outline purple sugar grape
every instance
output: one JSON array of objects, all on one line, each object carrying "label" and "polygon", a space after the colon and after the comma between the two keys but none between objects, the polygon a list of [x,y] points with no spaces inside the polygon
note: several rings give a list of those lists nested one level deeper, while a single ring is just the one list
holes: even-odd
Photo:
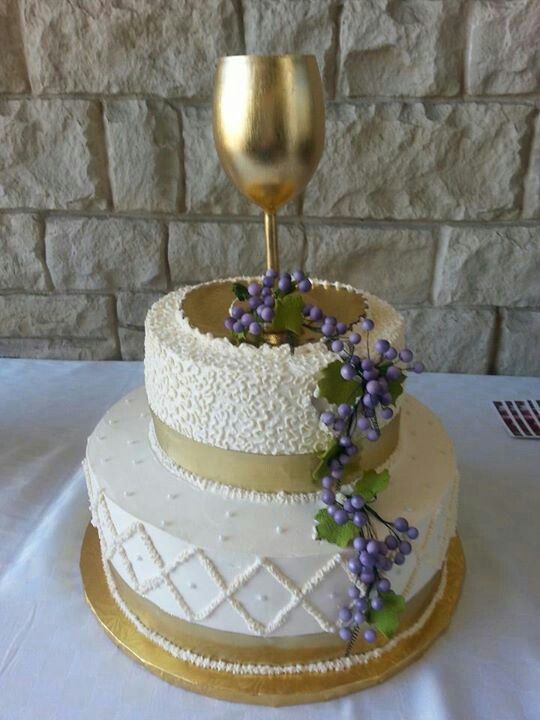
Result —
[{"label": "purple sugar grape", "polygon": [[320,419],[322,423],[328,426],[332,424],[334,422],[335,418],[334,414],[330,411],[325,411],[321,414]]},{"label": "purple sugar grape", "polygon": [[341,322],[338,322],[336,325],[336,330],[339,335],[343,335],[346,332],[347,328],[346,324]]},{"label": "purple sugar grape", "polygon": [[244,327],[242,323],[238,320],[234,323],[233,327],[233,331],[236,333],[240,333],[244,331]]},{"label": "purple sugar grape", "polygon": [[379,549],[379,543],[375,540],[371,539],[368,543],[366,548],[367,552],[371,555],[374,555],[378,553]]},{"label": "purple sugar grape", "polygon": [[392,380],[398,380],[401,378],[402,374],[400,369],[394,365],[392,365],[387,368],[386,375],[387,379]]},{"label": "purple sugar grape", "polygon": [[313,321],[318,321],[322,320],[323,316],[322,310],[318,307],[317,306],[313,306],[310,311],[310,319]]},{"label": "purple sugar grape", "polygon": [[232,332],[235,322],[234,318],[230,317],[229,317],[225,319],[224,324],[226,329]]},{"label": "purple sugar grape", "polygon": [[349,341],[354,345],[355,345],[359,344],[361,340],[361,336],[356,332],[353,332],[349,334]]},{"label": "purple sugar grape", "polygon": [[371,628],[369,628],[365,630],[364,635],[363,635],[365,640],[369,643],[373,643],[376,639],[376,631]]},{"label": "purple sugar grape", "polygon": [[351,406],[346,403],[341,403],[338,407],[338,413],[339,417],[344,418],[348,418],[351,413]]},{"label": "purple sugar grape", "polygon": [[260,294],[262,288],[261,287],[258,282],[253,282],[248,285],[248,291],[249,295],[254,296],[256,296]]},{"label": "purple sugar grape", "polygon": [[368,419],[364,417],[360,417],[357,421],[357,426],[360,430],[365,431],[369,429],[371,425]]},{"label": "purple sugar grape", "polygon": [[365,621],[365,614],[360,611],[355,611],[353,615],[353,619],[355,623],[355,624],[360,625],[364,623]]},{"label": "purple sugar grape", "polygon": [[310,280],[306,278],[298,282],[298,289],[301,293],[305,293],[309,292],[312,288],[312,284]]},{"label": "purple sugar grape", "polygon": [[383,339],[378,339],[375,343],[375,349],[378,353],[383,354],[390,348],[390,344],[387,340]]},{"label": "purple sugar grape", "polygon": [[368,608],[368,602],[366,598],[362,596],[355,604],[358,609],[363,612],[366,612]]},{"label": "purple sugar grape", "polygon": [[293,279],[297,282],[299,282],[305,279],[305,273],[301,270],[294,270],[292,274]]},{"label": "purple sugar grape", "polygon": [[384,419],[388,420],[392,418],[393,416],[393,412],[391,408],[384,407],[381,411],[381,415]]},{"label": "purple sugar grape", "polygon": [[384,541],[388,549],[393,550],[397,549],[398,545],[398,541],[394,535],[387,535]]},{"label": "purple sugar grape", "polygon": [[401,541],[399,545],[399,549],[401,553],[405,556],[409,555],[411,553],[412,549],[410,542],[406,541]]},{"label": "purple sugar grape", "polygon": [[419,532],[417,528],[415,527],[409,527],[407,531],[407,535],[409,539],[414,540],[418,538]]},{"label": "purple sugar grape", "polygon": [[334,353],[338,353],[342,351],[344,347],[343,342],[340,340],[334,340],[331,344],[331,349]]},{"label": "purple sugar grape", "polygon": [[360,495],[353,495],[351,498],[351,502],[353,507],[358,510],[362,508],[365,504],[365,502],[364,498]]},{"label": "purple sugar grape", "polygon": [[358,536],[354,538],[353,545],[354,549],[360,552],[360,551],[365,550],[366,544],[366,539],[362,537]]},{"label": "purple sugar grape", "polygon": [[411,362],[413,358],[413,354],[411,350],[407,348],[403,348],[399,353],[399,357],[403,362],[407,363]]},{"label": "purple sugar grape", "polygon": [[330,489],[332,488],[334,483],[334,479],[330,476],[326,475],[328,476],[324,476],[321,480],[322,487],[326,489]]},{"label": "purple sugar grape", "polygon": [[288,294],[292,288],[291,281],[289,278],[285,277],[281,277],[278,282],[278,287],[281,292],[285,294]]},{"label": "purple sugar grape", "polygon": [[252,322],[249,326],[249,333],[255,336],[261,335],[262,329],[260,325],[260,324],[256,322]]},{"label": "purple sugar grape", "polygon": [[335,511],[333,518],[337,525],[343,525],[347,522],[349,518],[348,513],[344,510],[341,508]]},{"label": "purple sugar grape", "polygon": [[352,638],[352,633],[350,629],[346,627],[343,627],[339,629],[339,635],[341,639],[345,642],[350,642]]},{"label": "purple sugar grape", "polygon": [[356,373],[355,369],[349,364],[345,364],[340,368],[340,373],[343,378],[347,380],[351,380],[355,377]]},{"label": "purple sugar grape", "polygon": [[339,609],[338,615],[339,619],[340,620],[345,623],[350,622],[352,616],[351,612],[349,608],[345,606],[344,606]]},{"label": "purple sugar grape", "polygon": [[373,428],[369,430],[368,431],[366,435],[366,436],[369,441],[374,442],[378,440],[380,436],[380,432]]},{"label": "purple sugar grape", "polygon": [[372,609],[376,610],[380,610],[383,608],[384,604],[383,600],[378,596],[375,596],[371,601],[371,605]]},{"label": "purple sugar grape", "polygon": [[333,491],[325,488],[321,493],[321,499],[324,504],[329,505],[333,504],[335,501],[335,495]]},{"label": "purple sugar grape", "polygon": [[358,527],[362,527],[366,524],[367,520],[365,513],[361,512],[355,512],[353,516],[353,524]]},{"label": "purple sugar grape", "polygon": [[231,316],[236,320],[238,320],[243,316],[244,312],[243,308],[239,306],[233,306],[230,312]]},{"label": "purple sugar grape", "polygon": [[260,314],[263,321],[267,322],[271,322],[274,317],[274,312],[272,308],[270,307],[264,307],[261,312]]},{"label": "purple sugar grape", "polygon": [[371,381],[367,382],[366,387],[367,392],[371,395],[377,395],[381,393],[381,386],[377,380],[369,380]]},{"label": "purple sugar grape", "polygon": [[394,520],[393,524],[395,528],[398,532],[405,532],[408,530],[409,526],[407,519],[403,517],[399,517]]},{"label": "purple sugar grape", "polygon": [[362,329],[369,332],[373,330],[374,326],[373,320],[366,318],[364,319],[363,319],[361,323]]}]

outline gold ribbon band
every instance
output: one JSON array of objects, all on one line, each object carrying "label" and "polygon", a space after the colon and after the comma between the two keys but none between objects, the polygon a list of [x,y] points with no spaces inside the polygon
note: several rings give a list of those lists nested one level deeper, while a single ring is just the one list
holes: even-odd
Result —
[{"label": "gold ribbon band", "polygon": [[[175,617],[161,609],[151,601],[132,590],[109,564],[119,596],[146,627],[182,648],[213,658],[231,662],[280,664],[322,661],[342,657],[346,646],[336,634],[325,632],[301,636],[261,637],[210,628]],[[441,575],[439,571],[408,603],[401,618],[399,631],[403,632],[417,621],[426,609],[437,590]],[[351,653],[360,653],[383,645],[387,642],[381,636],[375,645],[366,642],[360,634],[351,649]]]},{"label": "gold ribbon band", "polygon": [[[316,489],[312,480],[312,473],[319,461],[316,454],[279,455],[259,454],[225,449],[209,445],[190,439],[170,427],[152,412],[156,437],[163,452],[178,465],[191,472],[206,479],[234,487],[263,492],[286,492],[291,493],[312,492]],[[360,453],[361,467],[368,469],[378,467],[386,461],[397,445],[399,432],[399,415],[385,426],[378,441],[374,443],[363,440]]]}]

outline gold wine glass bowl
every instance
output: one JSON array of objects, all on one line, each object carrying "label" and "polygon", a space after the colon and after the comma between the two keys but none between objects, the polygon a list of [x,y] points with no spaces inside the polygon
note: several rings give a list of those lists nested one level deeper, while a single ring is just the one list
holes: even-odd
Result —
[{"label": "gold wine glass bowl", "polygon": [[280,206],[298,196],[304,189],[318,166],[324,146],[324,104],[322,84],[316,60],[313,55],[286,55],[266,56],[248,55],[224,57],[219,60],[214,83],[213,112],[214,139],[219,158],[230,179],[245,196],[264,210],[268,268],[279,269],[275,213]]}]

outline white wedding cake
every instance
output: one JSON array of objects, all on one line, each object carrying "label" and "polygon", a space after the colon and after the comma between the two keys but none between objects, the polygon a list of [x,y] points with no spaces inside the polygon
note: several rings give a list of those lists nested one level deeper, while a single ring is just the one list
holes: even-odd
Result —
[{"label": "white wedding cake", "polygon": [[[124,616],[144,636],[181,662],[235,676],[284,676],[297,673],[331,673],[382,660],[401,640],[421,630],[445,591],[447,551],[456,530],[458,478],[452,444],[436,416],[415,398],[401,391],[408,369],[419,370],[405,348],[403,320],[397,311],[374,295],[342,285],[308,281],[302,273],[272,277],[256,281],[239,278],[183,288],[165,296],[151,308],[146,320],[145,383],[108,410],[88,440],[85,466],[93,523],[98,532],[108,589]],[[345,332],[336,319],[324,313],[327,304],[348,313]],[[291,316],[299,306],[304,322]],[[275,327],[278,315],[292,318]]]}]

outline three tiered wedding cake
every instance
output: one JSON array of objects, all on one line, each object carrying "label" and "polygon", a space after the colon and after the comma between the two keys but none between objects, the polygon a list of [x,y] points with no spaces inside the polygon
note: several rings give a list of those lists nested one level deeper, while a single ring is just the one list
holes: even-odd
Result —
[{"label": "three tiered wedding cake", "polygon": [[[403,320],[394,308],[371,294],[343,285],[309,281],[301,272],[291,275],[268,272],[262,280],[236,278],[183,288],[164,297],[151,308],[146,321],[145,384],[111,407],[89,438],[85,466],[93,524],[97,528],[108,589],[123,618],[173,661],[211,674],[202,681],[185,684],[203,692],[244,699],[250,694],[274,703],[291,677],[317,677],[321,687],[362,687],[358,673],[376,667],[370,682],[382,679],[392,670],[425,648],[425,632],[448,592],[448,552],[456,531],[458,477],[452,444],[438,420],[424,405],[402,391],[407,371],[422,369],[404,346]],[[216,690],[221,676],[246,691],[237,695]],[[338,690],[302,696],[296,687],[297,701],[339,694]],[[252,690],[241,683],[254,680]]]}]

